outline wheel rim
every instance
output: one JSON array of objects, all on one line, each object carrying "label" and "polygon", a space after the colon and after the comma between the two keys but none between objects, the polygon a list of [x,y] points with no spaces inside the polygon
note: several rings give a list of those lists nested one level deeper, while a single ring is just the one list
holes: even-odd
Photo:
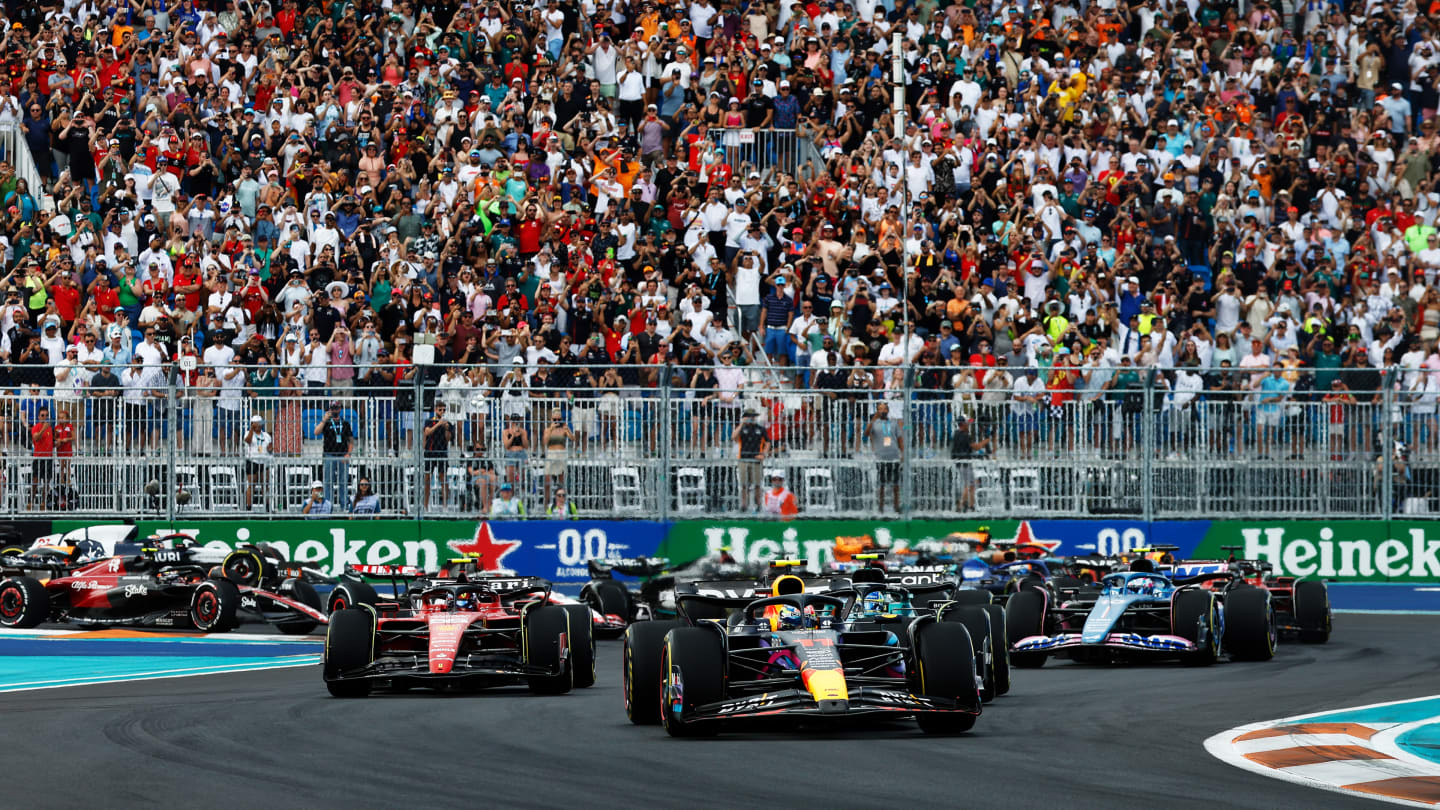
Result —
[{"label": "wheel rim", "polygon": [[212,623],[218,614],[218,600],[214,593],[206,590],[197,596],[196,605],[196,612],[197,616],[204,624],[208,624]]},{"label": "wheel rim", "polygon": [[229,569],[229,575],[241,581],[249,581],[254,573],[254,569],[250,561],[247,557],[236,557],[230,562]]},{"label": "wheel rim", "polygon": [[331,613],[346,609],[347,605],[343,597],[338,597],[332,600]]},{"label": "wheel rim", "polygon": [[627,641],[624,648],[624,661],[622,690],[627,717],[633,717],[632,697],[631,693],[632,675],[632,658],[630,646]]},{"label": "wheel rim", "polygon": [[24,605],[23,595],[15,588],[6,588],[0,595],[0,618],[7,620],[12,620],[16,618],[22,613]]}]

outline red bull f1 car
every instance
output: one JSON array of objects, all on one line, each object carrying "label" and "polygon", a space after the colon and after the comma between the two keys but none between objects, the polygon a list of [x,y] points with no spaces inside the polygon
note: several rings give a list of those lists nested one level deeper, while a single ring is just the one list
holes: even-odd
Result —
[{"label": "red bull f1 car", "polygon": [[409,580],[401,598],[344,608],[332,614],[323,659],[323,678],[329,692],[336,697],[363,697],[375,686],[473,689],[524,683],[534,692],[556,694],[594,684],[594,650],[591,613],[585,606],[551,604],[552,584],[540,578],[479,575],[466,570],[429,575],[415,567],[365,565],[352,567],[359,575]]},{"label": "red bull f1 car", "polygon": [[[783,576],[775,581],[770,596],[760,598],[715,596],[700,592],[678,595],[681,620],[636,623],[625,631],[624,688],[627,715],[635,724],[661,723],[672,736],[712,735],[725,726],[768,719],[827,721],[883,717],[914,717],[926,733],[959,733],[971,729],[982,708],[971,638],[965,625],[922,614],[891,628],[849,623],[855,592],[807,593],[800,577]],[[716,608],[728,612],[725,618],[693,618],[692,606],[709,616]]]},{"label": "red bull f1 car", "polygon": [[27,629],[48,621],[92,625],[131,625],[198,629],[203,632],[225,632],[246,621],[265,621],[290,634],[306,634],[327,621],[318,593],[299,570],[269,566],[263,573],[257,568],[253,576],[232,577],[234,571],[259,562],[260,554],[249,547],[229,552],[210,552],[186,535],[176,534],[138,544],[123,542],[106,549],[90,540],[70,545],[37,545],[17,554],[12,550],[0,557],[0,626]]}]

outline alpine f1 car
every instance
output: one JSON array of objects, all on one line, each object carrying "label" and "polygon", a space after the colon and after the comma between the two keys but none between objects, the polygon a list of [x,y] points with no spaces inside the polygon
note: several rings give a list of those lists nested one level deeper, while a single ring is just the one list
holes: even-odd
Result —
[{"label": "alpine f1 car", "polygon": [[1174,577],[1183,578],[1228,572],[1232,578],[1212,580],[1211,585],[1229,592],[1238,588],[1257,587],[1269,592],[1274,610],[1277,630],[1283,637],[1296,638],[1303,643],[1327,643],[1332,629],[1332,613],[1328,597],[1328,588],[1324,580],[1273,575],[1273,564],[1266,561],[1237,558],[1236,553],[1243,551],[1243,546],[1221,546],[1222,550],[1230,552],[1228,560],[1185,560],[1175,564]]},{"label": "alpine f1 car", "polygon": [[1153,561],[1142,558],[1131,563],[1134,570],[1105,575],[1097,588],[1025,588],[1013,594],[1006,605],[1007,629],[1011,639],[1011,664],[1020,667],[1040,667],[1051,656],[1088,661],[1108,661],[1135,658],[1176,658],[1195,665],[1213,664],[1222,654],[1238,660],[1268,660],[1273,656],[1276,642],[1276,625],[1269,592],[1255,587],[1220,592],[1203,586],[1213,579],[1229,579],[1229,573],[1207,574],[1178,580],[1154,570]]},{"label": "alpine f1 car", "polygon": [[358,574],[412,580],[401,599],[343,608],[331,616],[323,659],[323,677],[329,693],[337,697],[364,697],[378,684],[395,687],[480,688],[525,683],[536,693],[562,693],[594,684],[594,650],[590,611],[584,605],[550,605],[551,583],[539,578],[468,575],[441,581],[414,567],[353,565]]},{"label": "alpine f1 car", "polygon": [[[627,716],[635,724],[661,723],[672,736],[714,734],[724,725],[769,718],[815,720],[913,716],[926,733],[957,733],[971,729],[982,708],[969,632],[963,623],[940,620],[927,614],[887,627],[848,622],[855,594],[805,592],[801,578],[783,575],[773,584],[772,595],[758,599],[715,596],[701,592],[677,594],[680,619],[634,623],[625,632],[624,688]],[[729,610],[726,619],[693,619],[690,607]]]},{"label": "alpine f1 car", "polygon": [[189,535],[175,534],[132,548],[128,541],[113,545],[114,556],[93,556],[105,552],[99,544],[39,545],[17,554],[0,555],[0,626],[29,629],[47,621],[94,625],[128,625],[192,628],[205,632],[225,632],[245,621],[265,621],[290,634],[305,634],[327,621],[318,593],[297,571],[275,569],[270,579],[237,582],[227,574],[227,559],[235,553],[213,552],[197,545]]}]

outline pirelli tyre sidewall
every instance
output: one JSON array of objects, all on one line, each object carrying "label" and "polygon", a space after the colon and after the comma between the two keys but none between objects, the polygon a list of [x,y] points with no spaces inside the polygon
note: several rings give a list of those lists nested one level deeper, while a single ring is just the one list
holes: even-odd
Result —
[{"label": "pirelli tyre sidewall", "polygon": [[379,595],[369,583],[358,581],[343,581],[335,586],[330,595],[327,607],[327,612],[332,614],[346,609],[366,605],[373,606],[380,601]]},{"label": "pirelli tyre sidewall", "polygon": [[916,665],[910,674],[912,691],[919,696],[955,700],[963,707],[973,709],[974,714],[954,711],[917,713],[916,718],[921,730],[929,734],[953,734],[968,731],[975,723],[982,701],[975,686],[976,669],[974,657],[954,654],[956,650],[973,649],[974,644],[964,623],[941,621],[923,624],[915,628],[914,635]]},{"label": "pirelli tyre sidewall", "polygon": [[561,606],[569,615],[569,640],[570,660],[573,671],[573,687],[578,688],[588,688],[595,684],[595,650],[592,615],[588,606],[581,604]]},{"label": "pirelli tyre sidewall", "polygon": [[681,627],[670,630],[665,638],[661,654],[662,685],[659,700],[662,725],[671,736],[684,737],[711,735],[719,730],[716,722],[694,722],[685,716],[694,708],[723,700],[725,696],[725,651],[722,641],[715,629],[699,627]]},{"label": "pirelli tyre sidewall", "polygon": [[197,630],[208,633],[226,632],[238,626],[237,613],[240,603],[239,591],[235,584],[226,580],[213,578],[206,580],[196,587],[192,595],[189,610],[190,620]]},{"label": "pirelli tyre sidewall", "polygon": [[[522,616],[524,659],[528,666],[545,670],[548,674],[527,676],[527,682],[532,692],[551,695],[568,693],[575,685],[575,671],[573,654],[567,661],[562,648],[562,639],[572,638],[571,615],[562,605],[546,605],[527,609]],[[587,615],[586,624],[590,621]]]},{"label": "pirelli tyre sidewall", "polygon": [[1224,600],[1224,632],[1223,647],[1231,659],[1246,661],[1263,661],[1272,659],[1275,651],[1277,628],[1269,591],[1261,588],[1247,588],[1228,593]]},{"label": "pirelli tyre sidewall", "polygon": [[49,619],[50,609],[48,594],[43,584],[30,576],[15,576],[0,582],[0,625],[12,628],[32,628]]},{"label": "pirelli tyre sidewall", "polygon": [[1328,588],[1325,582],[1315,579],[1304,579],[1294,583],[1293,598],[1294,622],[1299,626],[1299,638],[1302,643],[1328,643],[1331,631],[1331,610],[1328,598]]}]

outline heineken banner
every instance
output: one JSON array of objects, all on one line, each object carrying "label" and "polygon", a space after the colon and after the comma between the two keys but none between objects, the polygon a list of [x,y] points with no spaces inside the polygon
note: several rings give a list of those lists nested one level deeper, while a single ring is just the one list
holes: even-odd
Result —
[{"label": "heineken banner", "polygon": [[[337,573],[346,563],[398,563],[432,569],[443,559],[462,554],[479,554],[488,570],[509,570],[565,583],[585,581],[587,559],[662,555],[678,565],[724,548],[738,558],[761,562],[779,557],[803,558],[816,568],[830,561],[835,538],[869,537],[893,548],[986,529],[993,538],[1044,547],[1054,554],[1123,553],[1139,547],[1163,544],[1177,546],[1177,558],[1225,558],[1233,545],[1237,556],[1269,560],[1280,575],[1317,576],[1336,581],[1418,583],[1440,580],[1440,521],[1237,521],[995,520],[991,521],[803,520],[789,521],[555,521],[357,520],[251,521],[140,521],[140,536],[180,531],[223,549],[240,542],[272,543],[291,559]],[[64,532],[91,524],[75,521],[54,521],[51,531]]]},{"label": "heineken banner", "polygon": [[[601,521],[547,521],[361,520],[236,521],[179,520],[172,523],[161,521],[138,521],[139,536],[177,532],[190,534],[202,543],[225,549],[241,542],[268,543],[278,548],[288,559],[338,574],[346,564],[405,564],[433,570],[445,559],[466,554],[479,554],[487,570],[508,570],[565,583],[587,580],[586,560],[597,558],[652,555],[665,536],[666,524],[657,522]],[[73,521],[54,521],[52,532],[64,532],[91,524]]]}]

